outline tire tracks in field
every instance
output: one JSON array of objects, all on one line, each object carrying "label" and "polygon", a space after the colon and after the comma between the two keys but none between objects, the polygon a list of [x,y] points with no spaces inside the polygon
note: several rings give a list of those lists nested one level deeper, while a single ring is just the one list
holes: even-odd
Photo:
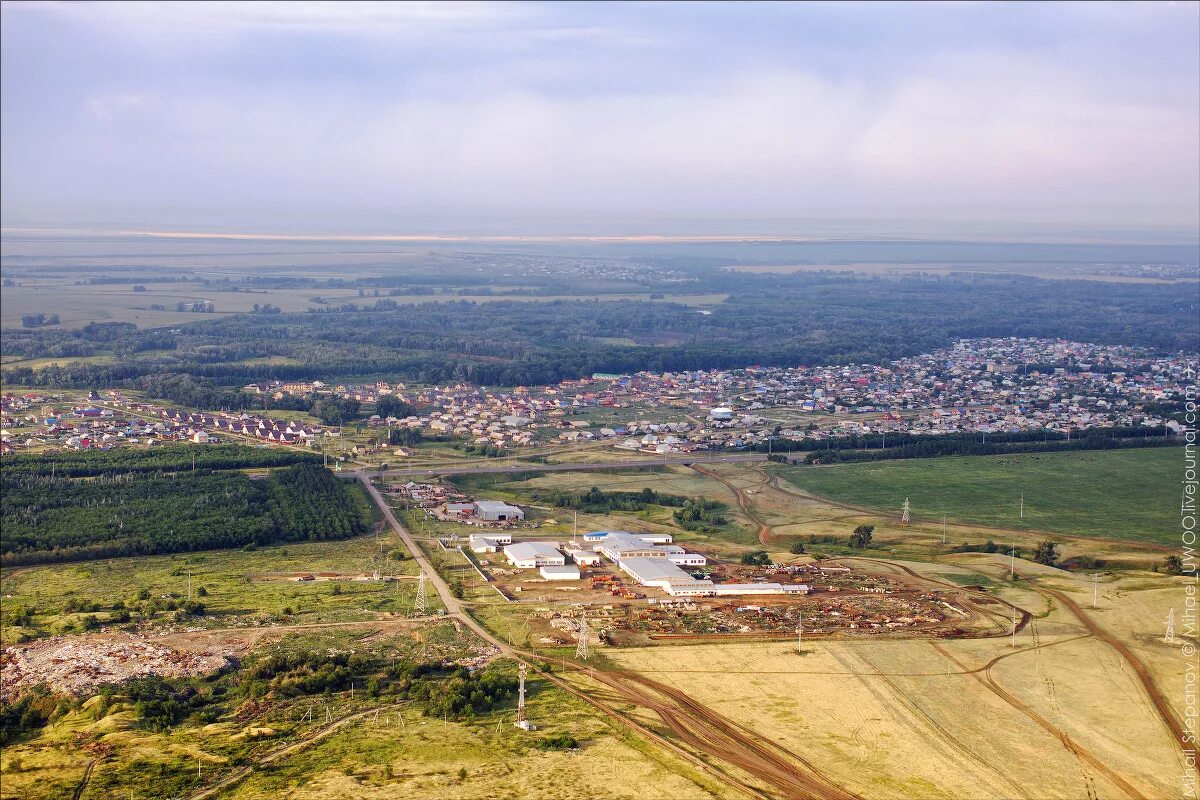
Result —
[{"label": "tire tracks in field", "polygon": [[[970,672],[971,676],[1011,706],[1019,711],[1057,739],[1069,751],[1077,757],[1081,762],[1085,762],[1134,800],[1147,800],[1146,796],[1094,755],[1078,744],[1066,733],[1014,695],[999,685],[991,674],[991,669],[998,658],[988,664],[986,669]],[[961,667],[966,668],[949,650],[937,642],[931,642],[931,646],[946,658]]]},{"label": "tire tracks in field", "polygon": [[92,776],[94,770],[99,761],[99,758],[94,758],[87,763],[83,776],[80,782],[75,789],[72,796],[72,800],[80,800]]},{"label": "tire tracks in field", "polygon": [[[742,513],[758,526],[757,533],[759,543],[765,545],[769,543],[774,527],[769,525],[751,509],[749,501],[743,489],[737,487],[731,482],[714,471],[691,463],[691,469],[704,476],[719,482],[734,494],[737,503]],[[767,485],[770,480],[764,473],[760,473],[764,479],[757,485]]]},{"label": "tire tracks in field", "polygon": [[374,708],[344,716],[319,728],[297,741],[286,744],[267,752],[253,764],[244,766],[216,783],[189,796],[189,800],[202,800],[213,797],[247,777],[258,768],[290,755],[315,743],[333,734],[343,727],[357,720],[385,711],[390,711],[410,704],[406,702]]}]

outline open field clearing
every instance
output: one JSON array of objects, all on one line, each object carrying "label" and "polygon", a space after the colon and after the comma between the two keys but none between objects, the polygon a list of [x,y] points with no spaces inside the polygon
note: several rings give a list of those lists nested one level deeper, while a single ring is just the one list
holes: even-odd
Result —
[{"label": "open field clearing", "polygon": [[[142,327],[170,326],[229,314],[250,312],[256,304],[276,306],[284,312],[300,312],[327,307],[311,299],[319,296],[332,307],[352,303],[369,307],[381,299],[407,304],[438,302],[549,302],[559,300],[652,300],[651,293],[534,295],[468,294],[415,294],[390,296],[385,292],[360,296],[357,289],[261,289],[237,291],[217,291],[197,282],[145,283],[145,291],[134,292],[135,278],[128,285],[116,284],[75,285],[74,280],[24,278],[20,286],[6,287],[0,325],[5,328],[21,327],[21,316],[32,314],[58,314],[63,327],[81,327],[92,321],[130,322]],[[657,301],[704,307],[721,304],[729,295],[722,293],[667,295]],[[190,304],[210,301],[216,309],[211,314],[176,311],[178,303]],[[164,309],[152,309],[157,304]]]},{"label": "open field clearing", "polygon": [[[270,622],[291,624],[375,619],[382,615],[410,612],[414,595],[416,568],[412,561],[386,560],[379,555],[381,543],[385,554],[400,545],[388,537],[365,536],[343,541],[292,544],[259,548],[253,551],[227,550],[15,568],[2,572],[5,612],[24,607],[33,611],[31,626],[4,625],[3,640],[6,645],[24,636],[48,635],[76,629],[84,617],[94,614],[102,624],[115,613],[113,606],[120,601],[133,610],[140,604],[139,593],[160,601],[164,596],[187,598],[190,574],[194,597],[204,603],[206,615],[187,620],[188,626],[218,626]],[[294,573],[324,573],[334,573],[347,579],[297,582],[286,577]],[[371,575],[375,568],[398,579],[393,582],[350,580],[351,576]],[[82,608],[98,603],[98,611],[66,611],[69,603]]]},{"label": "open field clearing", "polygon": [[[843,503],[875,509],[897,516],[906,496],[911,500],[914,520],[940,523],[943,513],[956,521],[1019,529],[1164,543],[1173,541],[1172,519],[1177,519],[1178,494],[1176,473],[1182,463],[1182,450],[1175,448],[1144,449],[903,460],[778,469],[778,474],[800,489]],[[1020,493],[1024,492],[1024,520],[1019,517]]]}]

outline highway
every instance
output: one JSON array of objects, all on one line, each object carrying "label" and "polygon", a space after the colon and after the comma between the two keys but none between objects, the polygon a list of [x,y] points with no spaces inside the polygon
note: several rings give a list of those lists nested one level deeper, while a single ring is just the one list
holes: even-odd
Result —
[{"label": "highway", "polygon": [[399,469],[390,469],[382,473],[368,469],[368,474],[389,477],[493,473],[574,471],[643,468],[679,465],[688,466],[693,464],[739,462],[755,462],[767,460],[767,455],[759,453],[733,453],[735,454],[684,456],[648,459],[635,459],[620,461],[549,464],[515,464],[494,466],[456,465]]}]

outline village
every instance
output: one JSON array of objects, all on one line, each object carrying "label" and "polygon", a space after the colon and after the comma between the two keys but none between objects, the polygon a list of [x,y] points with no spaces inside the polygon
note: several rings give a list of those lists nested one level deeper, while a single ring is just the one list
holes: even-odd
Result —
[{"label": "village", "polygon": [[[420,388],[380,381],[367,385],[326,385],[321,382],[270,382],[247,385],[243,390],[276,398],[330,394],[370,404],[391,395],[421,411],[403,418],[369,414],[361,425],[368,431],[400,429],[508,450],[594,442],[632,453],[687,453],[749,447],[782,438],[834,439],[858,435],[900,433],[918,435],[1044,431],[1067,433],[1095,428],[1153,426],[1178,433],[1179,425],[1157,409],[1184,396],[1186,356],[1154,357],[1137,348],[1091,345],[1057,339],[963,339],[950,348],[893,362],[890,366],[852,365],[621,375],[600,374],[551,386],[502,390],[463,384]],[[147,403],[112,390],[64,411],[60,396],[5,394],[0,401],[0,437],[3,453],[37,446],[82,449],[186,440],[201,443],[228,435],[273,444],[315,448],[342,435],[342,428],[273,418],[269,415],[180,410]],[[376,445],[370,449],[398,459],[413,456],[413,448]]]}]

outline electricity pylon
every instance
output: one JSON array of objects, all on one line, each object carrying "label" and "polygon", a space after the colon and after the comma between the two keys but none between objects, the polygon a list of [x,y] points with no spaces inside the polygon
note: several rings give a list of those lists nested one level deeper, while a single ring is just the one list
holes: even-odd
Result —
[{"label": "electricity pylon", "polygon": [[581,617],[578,630],[578,639],[576,653],[576,657],[582,660],[587,660],[590,654],[589,647],[589,641],[590,635],[588,625],[585,617]]},{"label": "electricity pylon", "polygon": [[419,574],[418,588],[414,604],[414,614],[423,615],[427,612],[427,597],[426,576],[422,570]]}]

